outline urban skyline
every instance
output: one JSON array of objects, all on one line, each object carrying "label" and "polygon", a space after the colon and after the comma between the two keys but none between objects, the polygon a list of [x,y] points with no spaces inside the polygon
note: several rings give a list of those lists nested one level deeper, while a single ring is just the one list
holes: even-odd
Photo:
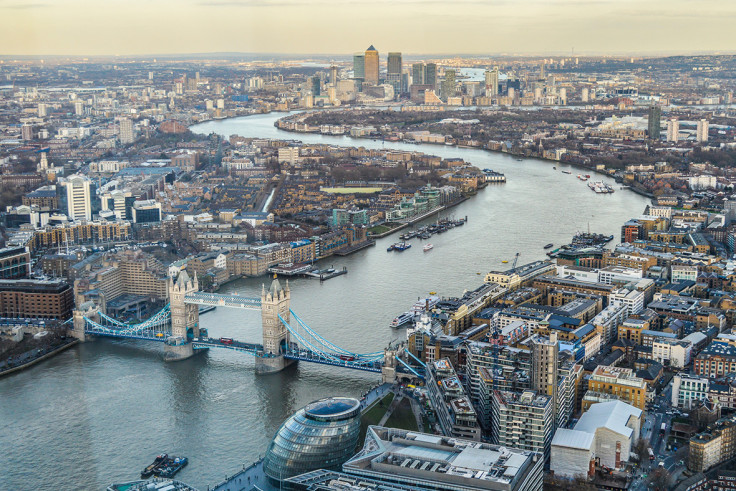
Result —
[{"label": "urban skyline", "polygon": [[354,45],[367,46],[380,40],[382,45],[404,52],[446,54],[456,53],[561,54],[596,54],[726,52],[736,50],[736,39],[725,39],[723,35],[736,12],[736,5],[717,0],[705,0],[695,12],[690,2],[656,0],[644,6],[629,1],[527,0],[523,2],[462,0],[449,7],[443,2],[418,2],[414,0],[395,2],[334,1],[310,2],[301,0],[189,2],[156,1],[110,2],[89,5],[79,0],[62,0],[24,4],[11,0],[0,2],[3,22],[0,37],[4,55],[51,55],[82,56],[233,52],[256,53],[327,54],[344,52],[343,46]]}]

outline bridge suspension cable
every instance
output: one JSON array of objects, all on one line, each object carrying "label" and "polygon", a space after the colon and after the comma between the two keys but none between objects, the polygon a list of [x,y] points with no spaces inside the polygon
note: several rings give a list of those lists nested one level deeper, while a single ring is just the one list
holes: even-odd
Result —
[{"label": "bridge suspension cable", "polygon": [[[314,331],[290,309],[290,313],[301,327],[314,339],[325,347],[330,348],[340,353],[351,356],[358,357],[365,359],[376,359],[383,356],[383,351],[361,354],[351,352],[332,343],[325,339]],[[291,326],[284,322],[284,323],[291,332]]]},{"label": "bridge suspension cable", "polygon": [[[372,358],[360,357],[360,355],[354,355],[344,350],[340,353],[332,353],[318,347],[303,336],[279,315],[279,319],[289,332],[297,338],[303,348],[304,346],[313,353],[327,360],[341,364],[350,364],[359,366],[372,365],[379,361],[379,358]],[[319,340],[318,336],[309,335],[311,339]],[[348,356],[354,359],[346,360],[340,356]]]}]

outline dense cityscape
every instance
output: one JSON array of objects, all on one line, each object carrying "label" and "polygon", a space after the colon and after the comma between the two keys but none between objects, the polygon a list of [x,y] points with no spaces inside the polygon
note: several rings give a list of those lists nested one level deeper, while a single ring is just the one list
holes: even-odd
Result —
[{"label": "dense cityscape", "polygon": [[[0,399],[34,401],[33,386],[48,383],[71,391],[43,410],[0,403],[1,430],[15,450],[3,450],[0,489],[219,490],[389,490],[736,489],[736,105],[736,55],[630,56],[418,56],[379,51],[375,44],[352,55],[273,57],[250,55],[0,58]],[[208,411],[237,412],[254,400],[243,431],[217,433],[218,450],[126,426],[102,424],[91,413],[135,413],[144,379],[125,381],[133,364],[146,365],[160,392],[174,394],[163,410],[204,427]],[[51,453],[105,455],[88,479],[80,462],[21,464],[32,418],[74,435]],[[69,363],[77,370],[117,370],[110,399],[81,404],[93,422],[84,427],[56,406],[94,395],[78,385],[95,384],[95,374],[71,379]],[[205,401],[200,383],[212,373],[255,385],[217,395],[232,407]],[[99,425],[126,444],[84,441]],[[278,389],[288,379],[312,384],[310,389]]]}]

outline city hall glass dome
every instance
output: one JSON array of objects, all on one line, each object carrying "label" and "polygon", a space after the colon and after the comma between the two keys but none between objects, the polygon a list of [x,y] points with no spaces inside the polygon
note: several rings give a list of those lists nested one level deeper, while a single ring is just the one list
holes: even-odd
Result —
[{"label": "city hall glass dome", "polygon": [[269,446],[264,459],[264,473],[275,482],[318,469],[340,470],[343,463],[354,454],[360,431],[360,403],[356,399],[344,397],[332,397],[313,402],[301,409],[283,423]]}]

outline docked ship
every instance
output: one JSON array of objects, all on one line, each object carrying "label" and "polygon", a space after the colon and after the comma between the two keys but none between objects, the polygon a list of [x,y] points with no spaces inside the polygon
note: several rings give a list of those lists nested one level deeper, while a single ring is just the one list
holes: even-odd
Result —
[{"label": "docked ship", "polygon": [[141,471],[141,477],[146,479],[152,476],[168,478],[172,477],[188,464],[188,459],[185,457],[180,457],[170,456],[167,454],[160,454],[155,458],[153,462]]},{"label": "docked ship", "polygon": [[588,183],[588,187],[596,193],[601,194],[613,193],[614,191],[613,187],[607,184],[600,181],[595,181],[597,182],[592,182]]},{"label": "docked ship", "polygon": [[401,242],[393,245],[393,250],[401,252],[409,248],[411,248],[411,244],[406,242]]},{"label": "docked ship", "polygon": [[572,240],[571,245],[576,247],[585,246],[596,246],[606,244],[614,239],[614,235],[608,235],[608,236],[601,234],[580,232],[575,234]]},{"label": "docked ship", "polygon": [[394,328],[399,328],[406,324],[413,322],[414,318],[413,314],[409,312],[404,312],[406,313],[401,314],[393,319],[393,320],[389,325]]}]

